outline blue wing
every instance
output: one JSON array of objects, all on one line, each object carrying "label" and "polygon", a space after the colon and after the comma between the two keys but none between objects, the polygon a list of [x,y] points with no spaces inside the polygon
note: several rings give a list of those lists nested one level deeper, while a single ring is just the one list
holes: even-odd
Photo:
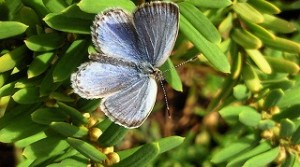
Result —
[{"label": "blue wing", "polygon": [[146,119],[151,112],[155,103],[156,99],[157,91],[157,85],[155,79],[148,77],[144,77],[132,85],[116,93],[102,99],[100,107],[105,114],[107,116],[116,123],[123,126],[127,128],[136,128],[140,126]]},{"label": "blue wing", "polygon": [[133,19],[141,44],[138,46],[142,46],[144,48],[141,48],[143,52],[148,58],[151,64],[155,67],[160,67],[167,59],[173,49],[178,32],[178,28],[179,10],[176,4],[172,3],[162,2],[153,2],[147,5],[147,3],[140,7],[133,13]]},{"label": "blue wing", "polygon": [[128,14],[121,9],[111,9],[97,15],[95,19],[94,23],[92,27],[92,40],[97,50],[103,53],[107,56],[132,62],[138,63],[142,61],[142,57],[140,52],[138,49],[138,41],[137,34],[132,22],[132,16]]},{"label": "blue wing", "polygon": [[151,112],[156,100],[157,90],[157,85],[155,79],[147,75],[139,75],[135,69],[121,63],[118,65],[95,61],[91,61],[81,65],[78,71],[72,74],[71,79],[73,89],[75,93],[86,99],[91,99],[102,98],[100,108],[109,118],[118,124],[128,128],[135,128],[140,126],[145,120]]},{"label": "blue wing", "polygon": [[84,63],[79,67],[77,72],[73,73],[71,76],[71,81],[74,92],[84,98],[89,99],[93,99],[106,97],[119,91],[138,82],[142,78],[138,74],[134,68],[122,65],[111,64],[103,62],[93,61],[89,61],[91,62]]}]

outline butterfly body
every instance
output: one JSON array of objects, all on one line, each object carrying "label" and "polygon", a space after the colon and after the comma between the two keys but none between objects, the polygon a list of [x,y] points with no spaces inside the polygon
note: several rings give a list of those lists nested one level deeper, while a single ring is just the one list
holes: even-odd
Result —
[{"label": "butterfly body", "polygon": [[131,15],[121,9],[110,9],[96,16],[92,29],[92,40],[96,48],[97,52],[88,57],[92,60],[79,66],[77,72],[73,73],[71,77],[72,86],[75,92],[82,97],[89,99],[102,98],[100,108],[112,121],[127,128],[135,128],[140,126],[145,120],[151,112],[156,100],[157,90],[157,84],[155,79],[161,75],[159,68],[167,59],[170,55],[176,39],[178,31],[178,22],[179,14],[177,5],[169,2],[154,2],[138,7]]}]

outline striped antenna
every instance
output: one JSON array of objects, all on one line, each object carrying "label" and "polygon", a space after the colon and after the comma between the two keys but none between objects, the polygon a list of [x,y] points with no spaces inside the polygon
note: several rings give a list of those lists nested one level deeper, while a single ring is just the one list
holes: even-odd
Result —
[{"label": "striped antenna", "polygon": [[171,117],[171,115],[168,101],[167,96],[167,94],[163,84],[164,79],[165,81],[164,73],[165,73],[173,69],[175,69],[187,63],[194,61],[199,57],[197,56],[195,56],[193,57],[188,60],[177,65],[162,72],[158,73],[159,74],[158,77],[159,80],[163,91],[165,101],[168,114],[169,117]]},{"label": "striped antenna", "polygon": [[183,65],[196,60],[198,58],[198,54],[197,56],[195,56],[186,61],[183,62],[177,65],[162,72],[163,74],[173,69],[175,69]]}]

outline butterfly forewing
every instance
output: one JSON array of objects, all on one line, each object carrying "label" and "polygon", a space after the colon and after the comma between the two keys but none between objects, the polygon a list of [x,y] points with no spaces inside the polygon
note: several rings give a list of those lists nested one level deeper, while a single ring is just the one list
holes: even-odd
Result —
[{"label": "butterfly forewing", "polygon": [[161,2],[152,2],[154,3],[147,4],[147,3],[140,7],[134,12],[133,17],[134,22],[137,32],[139,38],[141,43],[139,46],[142,46],[141,50],[146,54],[151,64],[155,67],[160,67],[167,59],[171,53],[178,33],[178,25],[179,13],[177,5],[173,3]]},{"label": "butterfly forewing", "polygon": [[142,60],[141,54],[138,48],[138,39],[137,34],[132,22],[132,16],[128,14],[121,9],[112,9],[97,15],[95,19],[94,23],[92,27],[92,39],[95,46],[97,50],[103,53],[108,56],[133,62],[140,63]]}]

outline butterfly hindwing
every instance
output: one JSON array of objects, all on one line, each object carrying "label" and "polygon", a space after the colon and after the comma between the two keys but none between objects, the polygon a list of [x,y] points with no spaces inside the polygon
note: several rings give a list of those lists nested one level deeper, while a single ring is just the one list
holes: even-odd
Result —
[{"label": "butterfly hindwing", "polygon": [[78,71],[72,74],[71,79],[72,85],[74,92],[83,97],[89,99],[102,98],[117,92],[127,87],[132,85],[141,79],[135,69],[122,65],[111,64],[107,63],[94,61],[89,62],[85,63],[78,67]]},{"label": "butterfly hindwing", "polygon": [[129,87],[127,87],[118,92],[117,93],[102,99],[100,107],[103,112],[112,120],[118,124],[126,127],[127,128],[134,128],[138,127],[143,123],[150,113],[154,105],[156,100],[157,90],[157,86],[156,81],[152,78],[144,77]]}]

